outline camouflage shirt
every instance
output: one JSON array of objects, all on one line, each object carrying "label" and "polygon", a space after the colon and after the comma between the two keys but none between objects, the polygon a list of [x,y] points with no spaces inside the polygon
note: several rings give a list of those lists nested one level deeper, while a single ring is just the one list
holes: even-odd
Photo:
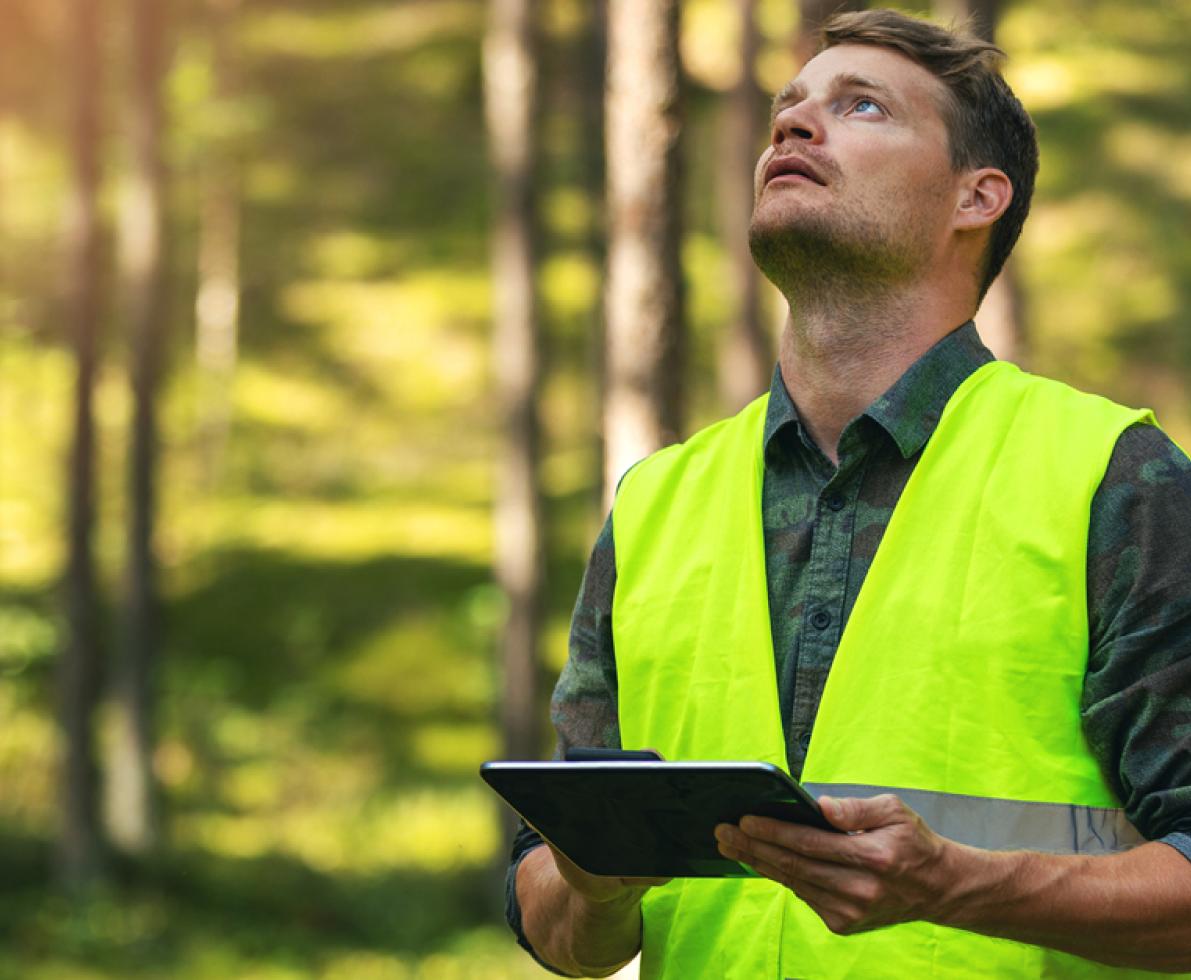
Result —
[{"label": "camouflage shirt", "polygon": [[[1081,708],[1087,741],[1132,822],[1146,838],[1163,840],[1191,859],[1191,553],[1191,462],[1159,428],[1139,423],[1122,433],[1091,507],[1087,563],[1090,652]],[[837,468],[805,432],[779,372],[774,373],[766,421],[762,514],[771,623],[789,768],[796,778],[802,770],[811,731],[835,650],[899,497],[950,396],[969,375],[992,357],[969,322],[943,339],[842,431]],[[557,755],[572,746],[619,747],[616,668],[611,619],[616,572],[611,516],[596,540],[572,618],[568,658],[552,698],[552,717],[558,736]],[[508,882],[508,917],[524,946],[513,882],[520,857],[541,839],[523,827],[514,844]]]}]

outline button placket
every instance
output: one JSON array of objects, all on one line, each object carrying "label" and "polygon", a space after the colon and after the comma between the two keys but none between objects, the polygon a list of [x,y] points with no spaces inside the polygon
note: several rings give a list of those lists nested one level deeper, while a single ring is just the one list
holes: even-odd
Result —
[{"label": "button placket", "polygon": [[[832,467],[826,458],[799,453],[787,459],[774,451],[767,467],[765,488],[770,505],[782,506],[778,485],[793,498],[802,497],[803,507],[796,508],[805,522],[804,548],[799,559],[801,584],[796,591],[797,604],[786,602],[786,593],[771,591],[771,610],[783,610],[798,625],[785,636],[786,650],[776,651],[788,758],[793,772],[801,772],[810,738],[816,707],[838,643],[845,611],[855,512],[862,477],[867,467],[869,446],[854,432],[846,433],[840,444],[841,467]],[[781,510],[783,527],[794,523],[794,513]],[[799,464],[785,470],[783,462]],[[774,625],[774,636],[777,641],[780,628]]]}]

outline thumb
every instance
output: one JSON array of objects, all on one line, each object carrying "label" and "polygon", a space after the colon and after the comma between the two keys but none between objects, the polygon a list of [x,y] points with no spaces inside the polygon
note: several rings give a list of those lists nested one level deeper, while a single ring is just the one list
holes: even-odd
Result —
[{"label": "thumb", "polygon": [[838,799],[828,796],[820,796],[817,801],[824,815],[830,823],[838,829],[847,832],[871,830],[899,821],[905,809],[899,798],[891,794],[883,794],[870,798],[846,798]]}]

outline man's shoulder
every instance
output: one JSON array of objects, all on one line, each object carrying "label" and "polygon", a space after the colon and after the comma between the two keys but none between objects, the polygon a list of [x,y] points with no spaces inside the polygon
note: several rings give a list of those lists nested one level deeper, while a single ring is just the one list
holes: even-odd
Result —
[{"label": "man's shoulder", "polygon": [[1091,416],[1097,416],[1116,427],[1117,433],[1111,456],[1110,470],[1114,469],[1120,474],[1135,474],[1138,482],[1165,482],[1179,474],[1191,472],[1191,461],[1184,450],[1161,426],[1153,411],[1147,408],[1133,408],[1102,395],[1083,390],[1065,382],[1039,375],[1017,372],[1021,383],[1056,404],[1063,405],[1069,422],[1077,424]]},{"label": "man's shoulder", "polygon": [[1114,452],[1114,463],[1139,473],[1143,478],[1153,478],[1191,472],[1191,460],[1178,443],[1159,424],[1136,423],[1122,432]]},{"label": "man's shoulder", "polygon": [[1157,424],[1137,423],[1125,429],[1117,440],[1097,497],[1096,505],[1118,510],[1130,508],[1151,498],[1181,502],[1184,506],[1191,505],[1191,461],[1184,450]]},{"label": "man's shoulder", "polygon": [[1140,420],[1153,415],[1148,410],[1133,408],[1096,393],[1087,391],[1067,382],[1043,375],[1028,372],[1009,362],[997,361],[986,365],[972,376],[974,381],[982,375],[994,380],[997,388],[1010,392],[1019,397],[1031,408],[1045,408],[1055,412],[1074,412],[1085,416],[1089,413],[1098,413],[1107,417],[1137,416]]},{"label": "man's shoulder", "polygon": [[945,409],[938,429],[950,432],[951,441],[975,439],[1000,446],[1012,444],[1017,452],[1031,452],[1063,469],[1071,459],[1096,459],[1101,473],[1121,432],[1136,424],[1155,424],[1151,410],[1128,407],[1103,396],[1083,391],[1065,382],[1025,372],[1009,362],[990,362],[972,374],[957,390]]}]

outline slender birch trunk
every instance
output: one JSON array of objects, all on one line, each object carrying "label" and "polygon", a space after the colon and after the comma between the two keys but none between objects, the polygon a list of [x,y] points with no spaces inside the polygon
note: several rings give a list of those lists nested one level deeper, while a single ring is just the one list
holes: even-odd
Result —
[{"label": "slender birch trunk", "polygon": [[496,207],[492,256],[494,296],[494,359],[499,409],[505,439],[498,482],[496,508],[496,575],[509,603],[502,642],[503,688],[501,703],[505,758],[537,759],[543,744],[539,707],[538,650],[542,616],[543,556],[543,519],[539,470],[541,436],[537,405],[541,371],[539,327],[535,286],[536,252],[534,175],[535,171],[538,62],[533,0],[491,0],[489,25],[484,47],[484,90],[490,150],[496,178]]},{"label": "slender birch trunk", "polygon": [[606,99],[609,253],[606,298],[605,484],[608,504],[621,475],[633,462],[680,437],[683,414],[683,371],[685,356],[680,219],[680,67],[678,47],[679,7],[677,0],[609,0],[608,92]]},{"label": "slender birch trunk", "polygon": [[[209,489],[219,483],[231,416],[232,391],[239,347],[241,179],[237,140],[220,126],[204,150],[204,163],[200,183],[198,261],[195,306],[195,347],[198,376],[198,425],[203,448],[204,478]],[[229,35],[240,0],[207,0],[213,81],[213,112],[225,115],[236,96],[237,84],[234,54]]]},{"label": "slender birch trunk", "polygon": [[764,99],[754,79],[753,68],[760,46],[760,35],[755,22],[756,0],[735,0],[740,27],[740,75],[725,103],[721,125],[723,137],[720,141],[722,156],[718,186],[722,230],[734,302],[733,319],[723,336],[718,357],[720,401],[733,412],[766,390],[775,364],[772,337],[762,322],[760,278],[748,248],[748,230],[753,204],[753,171],[764,142]]},{"label": "slender birch trunk", "polygon": [[161,0],[131,0],[133,84],[129,125],[132,145],[131,170],[121,229],[131,335],[131,376],[133,411],[129,466],[127,562],[123,644],[112,675],[114,733],[109,778],[108,811],[109,831],[114,843],[129,853],[145,853],[157,845],[161,833],[152,765],[154,738],[154,681],[160,644],[157,585],[158,565],[154,547],[159,441],[156,407],[167,322],[165,240],[165,168],[163,154],[164,115],[162,97],[165,62],[165,25],[168,4]]},{"label": "slender birch trunk", "polygon": [[62,731],[61,826],[56,855],[56,873],[60,884],[71,891],[83,888],[101,873],[102,845],[97,802],[98,784],[94,734],[95,713],[101,694],[101,652],[95,565],[92,542],[95,519],[95,428],[92,403],[97,366],[97,343],[101,320],[100,295],[102,236],[99,205],[101,124],[100,94],[102,79],[100,31],[103,5],[97,0],[74,0],[71,62],[73,107],[72,172],[66,231],[68,309],[75,364],[73,436],[68,468],[68,558],[64,577],[67,637],[57,668],[60,726]]},{"label": "slender birch trunk", "polygon": [[[592,204],[592,215],[588,226],[586,249],[594,267],[604,270],[607,260],[607,230],[603,207],[606,177],[605,160],[605,121],[604,100],[607,54],[607,0],[589,0],[583,7],[585,17],[579,42],[578,65],[579,112],[582,119],[581,150],[583,190]],[[606,382],[605,352],[606,348],[604,304],[602,294],[590,312],[587,351],[592,388],[597,406],[605,404]],[[601,418],[596,418],[592,435],[592,458],[597,461],[592,496],[595,511],[602,508],[605,494],[603,458],[606,450]]]}]

